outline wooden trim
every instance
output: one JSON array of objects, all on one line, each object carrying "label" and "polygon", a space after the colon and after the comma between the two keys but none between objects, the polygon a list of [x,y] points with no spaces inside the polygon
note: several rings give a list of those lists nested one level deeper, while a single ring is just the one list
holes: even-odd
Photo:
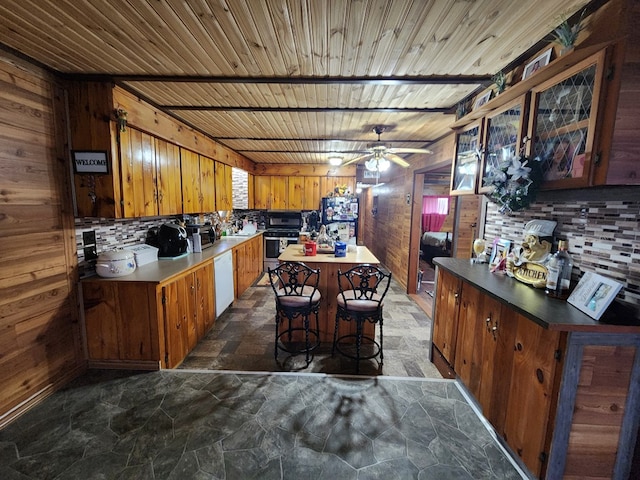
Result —
[{"label": "wooden trim", "polygon": [[161,369],[161,362],[151,360],[147,361],[109,360],[88,360],[88,367],[92,369],[114,369],[137,370],[155,371]]},{"label": "wooden trim", "polygon": [[447,379],[456,379],[456,375],[455,372],[435,345],[432,344],[431,357],[431,361],[442,376]]},{"label": "wooden trim", "polygon": [[87,366],[84,362],[71,369],[66,371],[52,383],[48,384],[40,390],[1,416],[0,417],[0,430],[12,422],[35,406],[39,404],[73,380],[81,375],[86,371]]}]

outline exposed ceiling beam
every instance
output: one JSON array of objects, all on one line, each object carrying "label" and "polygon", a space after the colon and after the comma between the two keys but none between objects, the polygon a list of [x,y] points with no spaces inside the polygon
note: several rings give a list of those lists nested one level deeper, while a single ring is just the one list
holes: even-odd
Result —
[{"label": "exposed ceiling beam", "polygon": [[210,111],[215,112],[230,111],[253,112],[289,112],[295,113],[322,112],[333,111],[363,113],[369,112],[374,113],[451,113],[451,107],[443,108],[444,107],[433,108],[371,108],[349,107],[269,107],[247,106],[221,106],[179,105],[160,105],[160,109],[165,109],[179,111]]},{"label": "exposed ceiling beam", "polygon": [[365,148],[365,150],[353,151],[329,150],[270,150],[248,149],[239,149],[235,152],[244,153],[267,153],[308,154],[357,154],[359,155],[369,153]]},{"label": "exposed ceiling beam", "polygon": [[[309,138],[299,137],[295,138],[251,137],[215,137],[219,140],[232,140],[255,141],[275,141],[308,142],[326,142],[333,141],[338,142],[363,143],[373,143],[371,138],[365,139],[354,139],[332,138]],[[385,137],[384,143],[432,143],[434,140],[420,140],[398,139],[386,139]]]}]

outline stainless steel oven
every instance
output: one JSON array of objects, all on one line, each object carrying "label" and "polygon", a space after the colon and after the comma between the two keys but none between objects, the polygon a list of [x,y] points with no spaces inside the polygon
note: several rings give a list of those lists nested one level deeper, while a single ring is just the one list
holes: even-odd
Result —
[{"label": "stainless steel oven", "polygon": [[283,211],[268,211],[266,217],[266,230],[264,234],[264,263],[263,268],[265,272],[269,268],[275,268],[279,263],[277,259],[280,254],[285,250],[288,245],[297,243],[299,232],[302,226],[302,218],[300,212]]}]

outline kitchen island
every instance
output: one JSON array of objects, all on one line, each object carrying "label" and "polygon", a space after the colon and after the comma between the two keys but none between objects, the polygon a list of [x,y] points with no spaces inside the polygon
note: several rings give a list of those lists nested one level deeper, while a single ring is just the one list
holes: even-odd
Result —
[{"label": "kitchen island", "polygon": [[459,379],[476,399],[483,414],[515,454],[536,478],[558,479],[562,478],[627,479],[637,435],[640,412],[637,407],[640,396],[640,321],[635,310],[621,305],[612,306],[598,322],[565,301],[547,297],[542,289],[536,289],[504,275],[491,273],[486,264],[470,264],[468,259],[435,258],[437,268],[433,334],[432,360],[444,376]]},{"label": "kitchen island", "polygon": [[[337,257],[333,254],[318,254],[314,256],[305,256],[302,249],[302,245],[289,245],[277,259],[281,262],[302,262],[313,269],[320,269],[319,290],[322,296],[319,314],[320,341],[326,343],[333,342],[337,304],[336,299],[339,292],[338,281],[338,270],[343,272],[357,265],[366,264],[379,265],[379,261],[366,246],[357,246],[355,252],[346,251],[346,257]],[[340,322],[339,336],[355,332],[355,323]],[[366,323],[364,331],[365,335],[372,336],[375,328],[372,324]]]}]

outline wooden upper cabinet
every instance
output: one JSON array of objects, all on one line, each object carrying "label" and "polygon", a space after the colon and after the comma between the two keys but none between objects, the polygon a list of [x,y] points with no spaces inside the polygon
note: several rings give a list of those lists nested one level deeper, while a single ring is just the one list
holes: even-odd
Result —
[{"label": "wooden upper cabinet", "polygon": [[467,126],[456,134],[455,150],[451,176],[450,195],[458,195],[473,194],[477,193],[477,187],[480,165],[480,155],[484,123],[483,118]]},{"label": "wooden upper cabinet", "polygon": [[180,148],[176,145],[157,138],[155,138],[156,168],[156,183],[158,206],[158,215],[169,215],[182,213],[181,163],[180,162]]},{"label": "wooden upper cabinet", "polygon": [[481,156],[480,175],[478,179],[478,193],[484,193],[490,191],[492,187],[486,185],[483,180],[493,168],[498,168],[505,163],[523,152],[523,139],[526,135],[528,104],[528,95],[524,95],[485,115],[484,133],[480,148]]},{"label": "wooden upper cabinet", "polygon": [[216,198],[217,190],[215,174],[215,163],[212,159],[202,155],[199,155],[200,181],[200,209],[197,213],[211,212],[216,210]]},{"label": "wooden upper cabinet", "polygon": [[254,209],[271,209],[271,176],[260,175],[258,176],[254,176]]},{"label": "wooden upper cabinet", "polygon": [[288,189],[289,177],[279,176],[271,176],[271,209],[288,209]]},{"label": "wooden upper cabinet", "polygon": [[183,210],[184,213],[201,213],[200,201],[201,197],[200,186],[200,169],[199,154],[186,149],[180,149],[181,161],[182,192]]},{"label": "wooden upper cabinet", "polygon": [[605,127],[597,124],[599,110],[602,106],[601,97],[606,90],[604,77],[605,63],[605,49],[531,89],[532,91],[529,136],[532,140],[529,150],[530,156],[541,163],[544,176],[544,188],[549,189],[586,187],[591,184],[591,169],[598,161],[597,129]]},{"label": "wooden upper cabinet", "polygon": [[180,159],[178,147],[158,139],[132,128],[128,128],[125,132],[120,132],[120,165],[122,180],[122,198],[123,214],[124,218],[177,214],[182,212],[180,164]]},{"label": "wooden upper cabinet", "polygon": [[215,161],[215,191],[216,195],[215,202],[216,210],[231,210],[233,207],[233,176],[232,167],[223,163]]},{"label": "wooden upper cabinet", "polygon": [[318,210],[320,208],[321,198],[325,197],[334,192],[337,187],[346,187],[351,192],[355,192],[355,177],[335,176],[291,175],[284,176],[268,175],[250,175],[250,180],[254,187],[249,191],[253,193],[253,208],[258,209]]},{"label": "wooden upper cabinet", "polygon": [[320,177],[304,177],[303,180],[304,180],[302,209],[307,210],[319,210],[322,196],[320,190]]},{"label": "wooden upper cabinet", "polygon": [[288,187],[287,204],[289,209],[296,210],[300,210],[304,208],[305,202],[304,203],[305,195],[305,189],[304,187],[305,183],[304,181],[305,177],[297,176],[288,176]]}]

